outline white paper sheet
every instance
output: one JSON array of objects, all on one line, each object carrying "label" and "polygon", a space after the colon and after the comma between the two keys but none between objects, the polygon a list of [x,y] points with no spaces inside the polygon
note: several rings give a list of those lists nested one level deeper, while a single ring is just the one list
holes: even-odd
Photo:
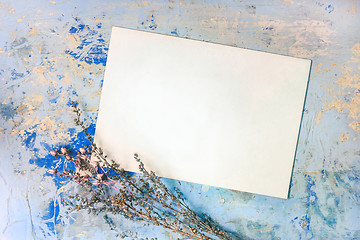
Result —
[{"label": "white paper sheet", "polygon": [[138,165],[133,159],[133,154],[138,153],[147,168],[155,171],[159,176],[225,188],[283,198],[287,198],[311,61],[302,59],[192,40],[140,31],[114,27],[112,32],[96,129],[95,139],[110,157],[116,160],[127,170],[138,172]]}]

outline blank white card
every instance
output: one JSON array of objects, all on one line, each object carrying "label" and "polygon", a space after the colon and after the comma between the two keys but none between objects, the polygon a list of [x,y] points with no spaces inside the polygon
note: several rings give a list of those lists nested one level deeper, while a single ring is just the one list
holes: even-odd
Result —
[{"label": "blank white card", "polygon": [[311,61],[302,59],[187,39],[122,28],[113,27],[110,44],[95,134],[96,141],[110,157],[120,163],[123,168],[130,171],[138,172],[138,164],[133,158],[133,153],[138,153],[147,168],[156,172],[159,176],[196,183],[283,198],[287,198],[295,153]]}]

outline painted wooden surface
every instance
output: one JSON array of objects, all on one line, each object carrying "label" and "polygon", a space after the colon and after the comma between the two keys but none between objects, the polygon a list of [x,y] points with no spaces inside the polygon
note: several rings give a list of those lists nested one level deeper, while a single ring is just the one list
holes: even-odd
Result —
[{"label": "painted wooden surface", "polygon": [[[297,151],[289,199],[285,200],[187,183],[167,182],[171,186],[177,185],[184,193],[189,204],[200,212],[206,213],[227,229],[247,239],[360,239],[360,11],[360,1],[293,0],[277,1],[164,0],[150,1],[64,1],[58,0],[28,1],[22,0],[12,1],[1,0],[0,6],[0,239],[113,239],[114,235],[105,224],[101,216],[93,217],[84,212],[71,215],[71,219],[61,218],[65,210],[59,202],[63,193],[75,191],[74,186],[54,179],[45,171],[56,164],[48,153],[51,148],[62,146],[78,147],[84,144],[84,137],[72,122],[73,116],[68,107],[70,100],[77,100],[85,111],[86,122],[94,129],[105,67],[111,26],[119,26],[259,50],[309,59],[313,60],[308,91]],[[156,237],[160,239],[175,239],[179,237],[161,229],[129,223],[119,218],[113,218],[120,231],[139,230],[138,237]]]}]

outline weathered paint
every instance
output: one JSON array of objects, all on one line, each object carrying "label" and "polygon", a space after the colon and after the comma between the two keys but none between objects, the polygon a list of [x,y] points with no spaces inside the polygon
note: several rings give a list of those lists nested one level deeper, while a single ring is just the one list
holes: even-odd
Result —
[{"label": "weathered paint", "polygon": [[[0,216],[0,238],[13,239],[113,239],[115,233],[111,233],[101,217],[94,217],[81,212],[71,215],[69,219],[63,217],[65,210],[60,201],[62,196],[75,191],[75,186],[61,179],[55,179],[47,173],[47,169],[64,163],[53,159],[48,152],[54,147],[68,146],[79,147],[86,143],[85,137],[72,123],[73,115],[68,107],[71,100],[78,100],[84,110],[85,120],[94,132],[111,30],[111,26],[121,26],[189,38],[299,57],[312,59],[313,63],[291,185],[290,198],[285,200],[188,183],[167,180],[168,185],[182,189],[189,204],[200,212],[207,214],[227,229],[247,239],[360,239],[360,143],[360,33],[358,25],[360,21],[360,3],[356,1],[321,1],[275,0],[271,4],[258,0],[252,2],[211,0],[207,1],[167,1],[163,0],[133,1],[45,1],[5,0],[0,3],[0,140],[0,205],[4,211]],[[116,225],[124,231],[138,230],[140,237],[157,237],[161,239],[176,239],[176,235],[154,227],[145,228],[140,224],[135,224],[111,217]]]}]

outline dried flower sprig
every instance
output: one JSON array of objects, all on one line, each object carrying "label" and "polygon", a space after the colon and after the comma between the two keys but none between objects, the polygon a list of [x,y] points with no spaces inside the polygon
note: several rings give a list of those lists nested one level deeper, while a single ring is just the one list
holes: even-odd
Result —
[{"label": "dried flower sprig", "polygon": [[[185,237],[189,237],[195,239],[232,239],[229,233],[224,230],[208,217],[200,215],[191,209],[186,203],[180,191],[175,188],[175,193],[171,192],[155,173],[146,169],[138,154],[134,153],[134,160],[138,162],[140,174],[131,174],[120,167],[120,165],[107,157],[100,146],[98,147],[81,118],[81,111],[76,103],[71,104],[76,115],[75,124],[80,126],[86,135],[91,145],[84,148],[80,148],[76,156],[71,156],[69,150],[63,147],[59,150],[50,150],[50,154],[55,157],[63,157],[67,162],[72,162],[75,169],[63,169],[61,173],[57,168],[48,170],[49,173],[61,177],[65,177],[72,181],[81,185],[86,193],[71,195],[68,200],[64,200],[64,204],[68,206],[68,212],[79,210],[86,209],[91,213],[96,215],[103,212],[115,214],[119,214],[128,219],[135,221],[141,221],[168,229]],[[106,214],[104,218],[107,224],[113,229],[117,228]],[[118,237],[126,237],[127,235],[123,233]]]}]

